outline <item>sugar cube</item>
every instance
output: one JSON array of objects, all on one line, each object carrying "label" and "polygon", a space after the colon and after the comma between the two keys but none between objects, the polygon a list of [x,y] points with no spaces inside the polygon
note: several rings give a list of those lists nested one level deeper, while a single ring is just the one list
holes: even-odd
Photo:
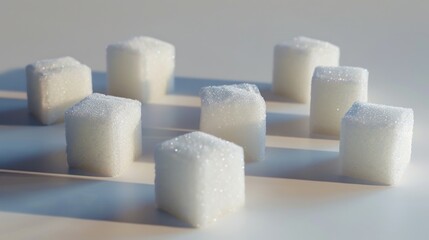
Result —
[{"label": "sugar cube", "polygon": [[355,101],[366,102],[367,100],[368,78],[368,70],[361,68],[340,66],[342,67],[324,67],[320,66],[315,69],[312,80],[311,91],[310,120],[310,130],[312,134],[319,134],[324,135],[339,136],[342,118]]},{"label": "sugar cube", "polygon": [[251,162],[263,160],[265,158],[266,108],[265,102],[256,85],[252,84],[236,84],[234,85],[212,86],[202,88],[200,92],[201,104],[200,130],[213,135],[235,143],[243,147],[246,162]]},{"label": "sugar cube", "polygon": [[157,39],[148,37],[136,37],[126,41],[112,44],[107,47],[107,67],[108,89],[109,94],[117,96],[135,99],[144,103],[156,100],[163,96],[174,87],[175,50],[173,45]]},{"label": "sugar cube", "polygon": [[65,112],[65,119],[67,150],[67,159],[69,167],[79,169],[97,174],[103,176],[116,176],[121,174],[125,170],[129,163],[141,155],[141,104],[139,101],[94,93],[72,107]]},{"label": "sugar cube", "polygon": [[92,93],[92,84],[91,69],[87,66],[82,64],[71,57],[61,57],[63,58],[40,60],[26,67],[27,87],[28,107],[30,112],[42,123],[46,125],[64,121],[64,112],[70,107]]},{"label": "sugar cube", "polygon": [[195,227],[202,227],[215,221],[224,215],[236,211],[244,205],[245,201],[244,160],[242,147],[202,132],[192,132],[164,142],[158,146],[155,152],[155,170],[156,174],[155,181],[156,199],[158,207]]},{"label": "sugar cube", "polygon": [[340,139],[340,160],[342,164],[343,175],[376,183],[389,185],[393,185],[399,182],[410,160],[414,119],[412,109],[388,106],[368,103],[355,102],[342,120]]},{"label": "sugar cube", "polygon": [[327,42],[322,41],[305,37],[297,37],[290,41],[277,44],[274,49],[273,83],[273,90],[276,94],[284,96],[290,99],[290,100],[302,103],[310,103],[310,90],[312,76],[316,66],[338,66],[339,63],[340,51],[339,47]]}]

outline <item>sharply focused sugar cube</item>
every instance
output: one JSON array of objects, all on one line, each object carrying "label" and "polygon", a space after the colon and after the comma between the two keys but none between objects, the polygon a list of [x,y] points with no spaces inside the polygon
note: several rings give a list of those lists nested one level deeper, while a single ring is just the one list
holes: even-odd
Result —
[{"label": "sharply focused sugar cube", "polygon": [[141,105],[140,101],[110,96],[96,93],[89,96],[66,111],[65,115],[65,119],[67,150],[67,159],[69,167],[79,169],[97,174],[103,176],[116,176],[121,174],[126,168],[128,164],[141,155]]},{"label": "sharply focused sugar cube", "polygon": [[265,156],[266,112],[266,107],[265,102],[256,85],[250,84],[237,84],[235,85],[213,86],[202,88],[200,92],[201,104],[200,130],[235,143],[243,147],[246,162],[250,162],[263,160]]},{"label": "sharply focused sugar cube", "polygon": [[406,168],[410,160],[414,120],[413,119],[413,110],[411,109],[374,104],[367,103],[355,102],[343,118],[340,137],[340,158],[342,165],[343,175],[376,183],[391,185],[398,183]]},{"label": "sharply focused sugar cube", "polygon": [[276,94],[284,96],[294,101],[304,103],[310,103],[310,89],[312,76],[316,66],[338,66],[339,63],[340,51],[338,47],[330,43],[305,37],[295,37],[292,41],[279,43],[275,46],[274,51],[273,82],[273,90]]},{"label": "sharply focused sugar cube", "polygon": [[175,50],[173,45],[154,38],[146,37],[136,37],[127,41],[109,45],[107,48],[107,67],[108,89],[109,94],[138,100],[144,103],[155,100],[163,96],[174,87]]},{"label": "sharply focused sugar cube", "polygon": [[349,109],[355,101],[363,102],[367,102],[368,76],[368,72],[366,69],[354,67],[322,67],[320,66],[315,69],[312,80],[311,91],[310,120],[310,129],[312,134],[319,134],[324,135],[339,136],[341,124],[341,120],[344,115]]},{"label": "sharply focused sugar cube", "polygon": [[64,114],[67,109],[84,98],[92,93],[92,84],[91,69],[87,66],[82,64],[73,58],[69,57],[62,57],[62,58],[42,60],[38,61],[26,67],[28,106],[29,110],[38,120],[44,124],[50,124],[60,122],[64,120]]},{"label": "sharply focused sugar cube", "polygon": [[202,132],[192,132],[164,142],[155,150],[155,168],[156,174],[155,181],[156,199],[158,207],[195,227],[202,227],[229,213],[237,210],[245,204],[244,160],[242,147]]}]

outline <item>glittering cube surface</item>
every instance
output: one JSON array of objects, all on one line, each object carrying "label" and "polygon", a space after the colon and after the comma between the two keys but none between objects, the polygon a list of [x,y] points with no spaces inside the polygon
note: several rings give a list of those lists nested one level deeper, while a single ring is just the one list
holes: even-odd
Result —
[{"label": "glittering cube surface", "polygon": [[341,120],[344,115],[349,109],[355,101],[366,102],[367,100],[368,78],[368,72],[366,69],[354,67],[342,67],[317,67],[314,72],[311,89],[310,128],[312,134],[317,134],[335,136],[339,136],[341,124]]},{"label": "glittering cube surface", "polygon": [[100,94],[95,93],[89,96],[69,109],[65,114],[66,137],[67,147],[67,159],[69,167],[80,169],[103,176],[115,176],[120,175],[133,160],[141,156],[141,104],[139,101]]},{"label": "glittering cube surface", "polygon": [[91,69],[87,66],[80,63],[76,60],[70,57],[63,57],[63,58],[40,60],[26,67],[28,107],[30,112],[43,124],[51,124],[64,121],[64,112],[70,107],[92,93],[92,84]]},{"label": "glittering cube surface", "polygon": [[229,85],[205,87],[200,90],[201,104],[200,130],[205,132],[235,143],[243,147],[246,162],[262,161],[265,157],[266,121],[266,107],[265,102],[260,93],[256,85],[250,84],[238,84],[234,85]]},{"label": "glittering cube surface", "polygon": [[148,37],[136,37],[126,41],[112,44],[107,47],[107,67],[108,89],[109,94],[138,100],[144,103],[156,100],[165,95],[168,91],[174,87],[175,49],[173,45],[160,40]]},{"label": "glittering cube surface", "polygon": [[292,41],[284,42],[277,44],[274,49],[273,83],[273,90],[276,94],[284,96],[294,101],[304,103],[310,103],[311,80],[315,67],[320,66],[338,66],[339,63],[340,51],[338,47],[330,43],[305,37],[295,37]]},{"label": "glittering cube surface", "polygon": [[393,185],[399,182],[410,160],[414,120],[413,115],[413,110],[405,108],[387,106],[375,104],[355,102],[343,119],[340,137],[340,158],[342,165],[343,175],[376,183],[389,185]]},{"label": "glittering cube surface", "polygon": [[155,181],[156,199],[158,207],[195,227],[202,227],[217,220],[221,217],[242,207],[245,202],[244,161],[242,148],[232,143],[202,132],[192,132],[164,142],[155,150],[155,162],[156,176]]}]

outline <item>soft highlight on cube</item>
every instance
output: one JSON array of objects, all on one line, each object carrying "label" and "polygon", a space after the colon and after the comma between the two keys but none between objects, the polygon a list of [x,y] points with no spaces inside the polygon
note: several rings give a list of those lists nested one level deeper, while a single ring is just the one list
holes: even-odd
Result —
[{"label": "soft highlight on cube", "polygon": [[252,84],[236,84],[234,85],[212,86],[202,88],[200,92],[201,104],[200,130],[213,135],[232,142],[243,147],[246,162],[252,162],[264,160],[265,156],[266,126],[266,104],[256,85]]},{"label": "soft highlight on cube", "polygon": [[28,109],[40,122],[47,125],[64,121],[64,114],[67,109],[92,93],[92,84],[91,69],[87,66],[70,57],[63,57],[61,58],[40,60],[26,67],[27,89]]},{"label": "soft highlight on cube", "polygon": [[342,166],[343,175],[354,178],[385,185],[394,185],[399,182],[410,160],[411,154],[414,118],[412,109],[368,103],[355,102],[343,118],[340,137],[340,159]]},{"label": "soft highlight on cube", "polygon": [[110,96],[96,93],[89,96],[69,109],[65,114],[65,119],[67,150],[67,159],[69,167],[81,170],[97,175],[110,177],[119,175],[125,171],[130,163],[135,159],[140,157],[142,151],[141,140],[141,105],[140,101]]},{"label": "soft highlight on cube", "polygon": [[161,98],[174,88],[175,51],[175,47],[171,44],[151,37],[136,37],[126,41],[112,44],[107,47],[107,67],[108,89],[109,94],[117,96],[139,100],[143,103],[152,102]]},{"label": "soft highlight on cube", "polygon": [[311,83],[312,77],[315,67],[320,66],[339,66],[340,51],[339,47],[327,42],[305,37],[297,37],[289,41],[280,43],[275,46],[274,50],[273,73],[273,92],[277,94],[285,97],[292,101],[303,103],[309,103],[310,99]]},{"label": "soft highlight on cube", "polygon": [[326,135],[339,137],[341,125],[341,120],[355,101],[363,102],[367,102],[368,82],[368,71],[362,68],[341,66],[339,67],[322,67],[320,66],[315,69],[312,80],[311,93],[310,118],[310,130],[312,135]]},{"label": "soft highlight on cube", "polygon": [[244,158],[242,147],[232,143],[202,132],[192,132],[164,142],[158,146],[155,152],[155,169],[156,173],[155,182],[156,201],[159,208],[169,213],[195,227],[203,227],[218,220],[223,216],[236,211],[242,207],[245,203]]}]

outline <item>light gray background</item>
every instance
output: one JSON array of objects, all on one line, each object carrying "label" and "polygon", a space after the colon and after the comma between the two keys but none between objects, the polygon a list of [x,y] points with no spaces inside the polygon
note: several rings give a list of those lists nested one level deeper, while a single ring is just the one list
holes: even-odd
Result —
[{"label": "light gray background", "polygon": [[[116,239],[139,239],[149,236],[153,237],[185,239],[216,239],[223,237],[242,239],[260,238],[323,239],[423,239],[429,235],[426,223],[429,215],[427,130],[428,114],[427,108],[429,87],[427,76],[429,23],[427,15],[429,7],[426,1],[177,1],[0,1],[0,170],[0,218],[0,239],[85,238]],[[369,71],[369,101],[413,108],[416,113],[412,161],[399,187],[386,187],[352,183],[336,175],[338,141],[322,139],[307,139],[308,106],[279,102],[267,91],[268,120],[267,162],[249,166],[246,171],[247,204],[244,210],[202,230],[189,229],[173,218],[156,210],[153,203],[153,166],[151,148],[160,141],[198,128],[198,98],[194,95],[199,86],[217,83],[209,79],[217,79],[224,83],[235,81],[254,81],[267,90],[271,79],[273,44],[301,35],[329,41],[341,47],[341,65],[366,67]],[[158,104],[144,107],[143,112],[146,116],[143,132],[147,154],[123,177],[112,179],[97,178],[68,173],[65,163],[63,125],[40,127],[26,113],[24,76],[22,68],[35,60],[70,55],[94,69],[95,90],[103,92],[105,88],[105,48],[107,44],[139,35],[153,36],[176,45],[179,90]]]}]

